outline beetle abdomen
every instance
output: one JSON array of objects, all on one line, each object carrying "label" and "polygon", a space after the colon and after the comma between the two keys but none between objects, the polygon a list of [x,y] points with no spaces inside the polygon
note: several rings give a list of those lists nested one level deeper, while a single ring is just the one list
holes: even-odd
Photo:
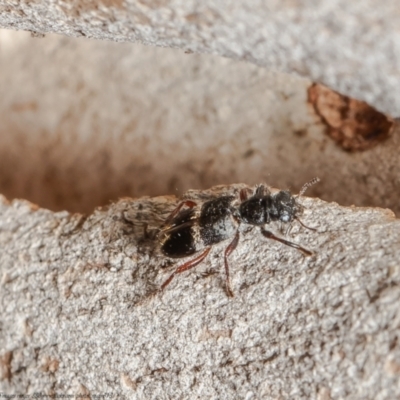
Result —
[{"label": "beetle abdomen", "polygon": [[191,226],[188,226],[173,232],[166,234],[166,238],[162,243],[161,249],[164,255],[173,258],[182,258],[193,254],[197,251],[196,248]]}]

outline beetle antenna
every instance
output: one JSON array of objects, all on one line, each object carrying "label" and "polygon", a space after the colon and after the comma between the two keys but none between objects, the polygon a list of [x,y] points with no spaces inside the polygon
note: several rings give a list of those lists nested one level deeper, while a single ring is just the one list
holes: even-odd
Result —
[{"label": "beetle antenna", "polygon": [[296,197],[300,197],[301,196],[305,193],[308,188],[319,182],[320,182],[320,178],[316,177],[311,180],[303,185],[300,191]]}]

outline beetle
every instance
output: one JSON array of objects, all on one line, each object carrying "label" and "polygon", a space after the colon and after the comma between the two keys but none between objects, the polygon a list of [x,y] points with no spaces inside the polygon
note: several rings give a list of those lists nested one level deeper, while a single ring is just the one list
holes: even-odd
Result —
[{"label": "beetle", "polygon": [[233,297],[230,281],[228,258],[239,243],[239,227],[242,223],[260,227],[261,234],[267,238],[275,240],[300,251],[307,256],[312,256],[312,252],[293,242],[280,238],[264,227],[274,221],[279,221],[283,224],[291,224],[295,219],[304,227],[313,230],[302,223],[298,217],[303,208],[297,201],[298,197],[304,194],[307,188],[318,182],[320,178],[315,178],[304,185],[297,196],[293,196],[290,191],[282,190],[273,194],[263,185],[258,185],[250,198],[245,188],[240,191],[239,205],[237,205],[237,197],[224,195],[217,197],[202,204],[201,208],[196,208],[197,204],[190,200],[183,201],[176,207],[165,221],[159,235],[161,251],[165,256],[172,258],[184,258],[202,251],[198,256],[186,262],[177,268],[161,286],[161,290],[165,289],[176,275],[193,268],[202,262],[208,255],[213,245],[229,239],[231,240],[224,252],[224,262],[226,277],[226,289],[228,296]]}]

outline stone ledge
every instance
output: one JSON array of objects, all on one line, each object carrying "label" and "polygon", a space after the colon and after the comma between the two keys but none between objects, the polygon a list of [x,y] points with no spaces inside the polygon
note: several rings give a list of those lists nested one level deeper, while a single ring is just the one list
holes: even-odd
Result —
[{"label": "stone ledge", "polygon": [[[310,198],[300,198],[306,209],[303,222],[318,229],[315,233],[295,224],[289,238],[316,252],[313,257],[305,257],[295,250],[262,238],[257,229],[243,230],[239,245],[230,257],[234,299],[225,295],[222,257],[223,243],[215,247],[202,265],[176,278],[162,295],[155,291],[173,269],[158,252],[155,241],[143,239],[143,221],[156,228],[178,201],[171,197],[123,199],[86,217],[65,212],[53,213],[17,199],[9,204],[4,198],[0,206],[1,281],[0,388],[3,393],[91,394],[109,393],[120,398],[221,398],[328,398],[391,399],[399,397],[400,348],[398,343],[400,287],[399,249],[400,227],[392,212],[383,209],[344,207]],[[219,186],[203,192],[190,191],[185,195],[200,202],[212,195],[235,193],[243,184],[226,187]]]},{"label": "stone ledge", "polygon": [[344,0],[294,3],[269,0],[261,3],[255,0],[237,1],[230,0],[220,4],[210,0],[199,2],[192,0],[153,1],[149,0],[109,1],[31,1],[27,2],[0,0],[0,27],[31,31],[36,36],[52,32],[77,37],[82,36],[95,39],[138,42],[149,45],[178,48],[188,52],[217,54],[221,56],[248,61],[267,68],[301,75],[315,82],[322,83],[344,94],[367,102],[382,111],[397,118],[400,108],[400,93],[394,89],[400,86],[399,59],[398,2],[394,0],[382,2],[377,0],[349,2]]}]

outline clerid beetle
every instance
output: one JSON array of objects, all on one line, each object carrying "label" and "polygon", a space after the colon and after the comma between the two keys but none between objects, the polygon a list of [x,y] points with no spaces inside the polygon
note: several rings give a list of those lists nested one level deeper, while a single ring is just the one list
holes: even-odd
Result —
[{"label": "clerid beetle", "polygon": [[302,206],[297,202],[297,198],[305,193],[307,188],[318,182],[319,178],[315,178],[304,185],[298,195],[294,196],[288,191],[280,191],[273,194],[263,185],[258,186],[250,198],[245,188],[240,191],[240,200],[233,196],[221,196],[206,202],[199,209],[194,201],[188,200],[181,202],[165,221],[159,235],[159,239],[161,246],[161,252],[166,256],[172,258],[184,258],[202,251],[198,256],[186,262],[177,268],[161,286],[162,291],[171,282],[174,276],[195,267],[203,261],[210,251],[212,246],[226,240],[231,239],[224,252],[224,261],[226,276],[226,288],[228,296],[234,296],[230,283],[228,257],[236,247],[239,241],[239,224],[246,224],[260,227],[261,234],[267,238],[275,240],[294,248],[309,256],[313,253],[299,245],[279,237],[264,228],[273,221],[278,221],[289,226],[295,220],[308,229],[298,218],[302,210]]}]

